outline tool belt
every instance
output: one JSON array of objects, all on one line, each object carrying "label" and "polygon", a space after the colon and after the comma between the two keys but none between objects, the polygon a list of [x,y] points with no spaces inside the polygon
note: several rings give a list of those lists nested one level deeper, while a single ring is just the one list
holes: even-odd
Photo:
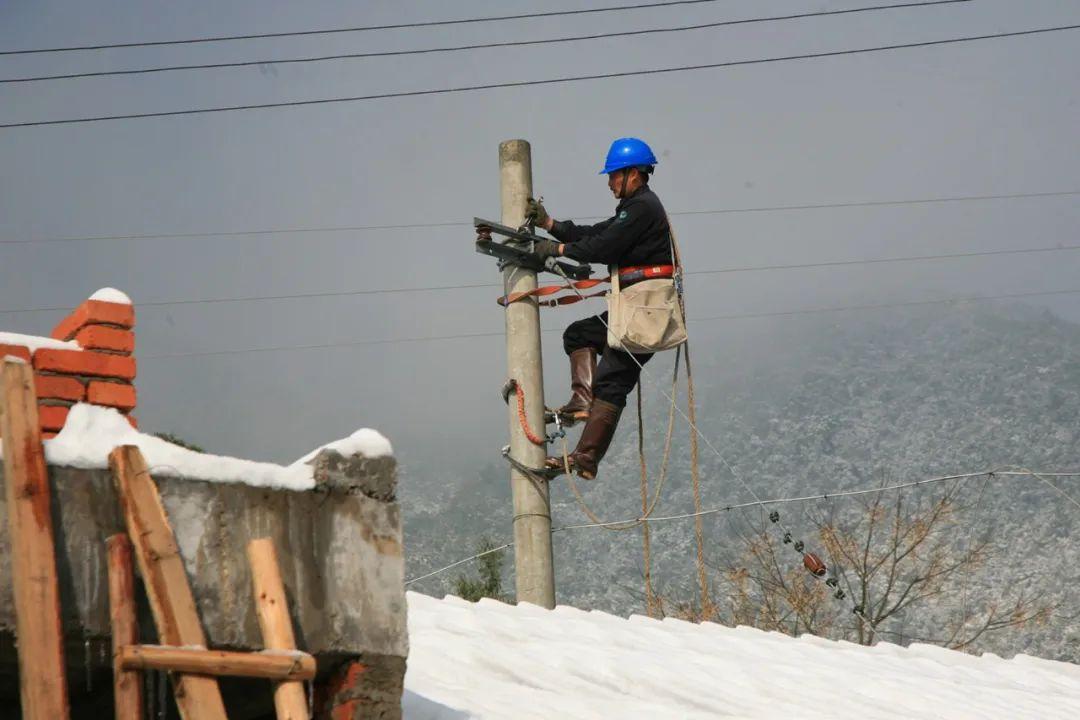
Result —
[{"label": "tool belt", "polygon": [[607,343],[610,347],[636,353],[650,353],[674,348],[686,341],[687,334],[681,305],[673,277],[675,268],[671,265],[622,267],[611,274],[612,289],[608,297],[608,324]]},{"label": "tool belt", "polygon": [[628,287],[642,280],[651,279],[671,279],[674,277],[675,269],[674,265],[651,265],[647,266],[634,266],[618,268],[619,285],[623,288]]}]

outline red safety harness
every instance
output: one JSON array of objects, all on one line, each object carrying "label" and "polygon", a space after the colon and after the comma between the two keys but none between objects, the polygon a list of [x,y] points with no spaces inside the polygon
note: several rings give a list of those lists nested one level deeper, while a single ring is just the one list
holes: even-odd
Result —
[{"label": "red safety harness", "polygon": [[[558,293],[564,290],[583,290],[592,288],[601,284],[610,282],[610,277],[575,281],[560,285],[545,285],[532,290],[513,293],[499,297],[497,301],[502,307],[529,297],[541,298]],[[669,279],[675,277],[675,265],[650,265],[648,266],[633,266],[620,268],[618,273],[621,288],[648,279]],[[539,306],[554,307],[572,304],[584,299],[605,296],[606,290],[588,295],[568,294],[546,300],[538,300]]]}]

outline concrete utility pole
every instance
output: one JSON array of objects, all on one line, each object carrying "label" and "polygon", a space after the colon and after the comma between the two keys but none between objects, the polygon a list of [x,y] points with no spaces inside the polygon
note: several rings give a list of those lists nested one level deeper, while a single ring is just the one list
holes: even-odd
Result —
[{"label": "concrete utility pole", "polygon": [[[555,602],[549,493],[546,483],[538,483],[515,469],[511,469],[516,585],[517,600],[553,609]],[[544,434],[544,402],[539,314],[539,305],[533,297],[509,305],[506,310],[508,372],[524,392],[526,416],[534,433]],[[527,199],[532,193],[531,147],[526,140],[509,140],[500,144],[499,151],[502,224],[516,228],[523,223]],[[516,401],[512,394],[509,405],[510,451],[514,458],[529,467],[542,467],[546,456],[546,446],[535,445],[528,440],[521,426]],[[509,264],[503,271],[507,294],[537,288],[537,273]]]}]

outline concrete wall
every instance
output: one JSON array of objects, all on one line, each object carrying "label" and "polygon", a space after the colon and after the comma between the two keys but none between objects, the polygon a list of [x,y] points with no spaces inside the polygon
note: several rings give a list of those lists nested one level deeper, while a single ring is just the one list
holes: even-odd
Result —
[{"label": "concrete wall", "polygon": [[[158,486],[188,572],[209,643],[218,648],[255,649],[262,647],[245,548],[249,539],[271,536],[278,552],[299,647],[318,656],[320,677],[335,679],[326,702],[381,705],[379,714],[366,715],[358,706],[355,717],[399,717],[399,701],[408,647],[400,511],[395,501],[396,467],[393,458],[346,458],[327,450],[316,459],[316,489],[302,492],[157,476]],[[108,471],[51,467],[50,476],[64,627],[70,649],[107,640],[109,633],[105,538],[124,529],[112,477]],[[14,628],[5,502],[0,492],[0,633],[10,634]],[[68,651],[68,665],[77,671],[92,672],[82,656],[92,659],[98,652]],[[144,611],[141,632],[150,642],[155,638],[151,618]],[[3,661],[5,642],[0,638],[0,674],[7,675]],[[342,689],[340,677],[351,673],[352,683]],[[3,701],[5,683],[0,679],[0,705]],[[253,710],[235,717],[259,717]]]}]

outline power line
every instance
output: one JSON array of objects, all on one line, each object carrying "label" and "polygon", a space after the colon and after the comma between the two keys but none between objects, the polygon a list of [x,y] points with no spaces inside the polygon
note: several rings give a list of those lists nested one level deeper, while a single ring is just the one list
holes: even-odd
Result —
[{"label": "power line", "polygon": [[221,36],[213,36],[179,40],[151,41],[60,47],[36,49],[0,51],[0,56],[110,49],[207,43],[243,40],[320,35],[470,24],[549,17],[591,14],[673,6],[707,4],[718,0],[671,0],[667,2],[658,2],[566,11],[549,11],[437,21],[429,21],[298,31]]},{"label": "power line", "polygon": [[[938,260],[959,259],[1080,250],[1080,245],[1010,249],[929,255],[922,255],[881,258],[738,267],[689,271],[685,275],[703,275],[821,268]],[[402,294],[449,291],[469,289],[487,289],[503,287],[498,283],[474,283],[466,284],[338,291],[214,298],[200,298],[160,301],[139,302],[139,308],[209,304],[220,304],[246,302],[312,299],[390,294]],[[68,311],[70,306],[44,307],[0,310],[0,314],[15,314],[39,312]]]},{"label": "power line", "polygon": [[[444,221],[429,223],[336,226],[297,228],[281,228],[183,233],[164,233],[117,235],[77,236],[12,240],[0,239],[0,245],[18,245],[46,243],[118,240],[188,239],[290,234],[314,234],[406,229],[420,229],[454,227],[472,227],[472,222]],[[671,212],[669,216],[686,216],[773,212],[870,207],[877,207],[1015,199],[1051,198],[1080,195],[1080,190],[1045,192],[957,196],[876,201],[781,205]],[[582,220],[602,219],[601,216],[575,216]]]},{"label": "power line", "polygon": [[721,21],[680,26],[592,34],[533,40],[476,43],[463,45],[404,50],[379,51],[292,58],[269,58],[260,60],[163,66],[107,71],[87,72],[13,78],[0,78],[0,84],[8,84],[160,73],[164,72],[235,68],[275,64],[312,63],[343,60],[445,53],[500,48],[544,45],[702,30],[723,27],[898,9],[923,7],[970,2],[970,0],[934,0],[930,2],[912,2],[847,9]]},{"label": "power line", "polygon": [[[778,498],[731,504],[694,513],[648,518],[649,522],[675,521],[747,508],[825,500],[886,492],[954,480],[963,481],[980,477],[1033,477],[1045,481],[1049,477],[1080,477],[1080,472],[1037,472],[1022,470],[993,470],[936,477],[885,486],[804,496]],[[513,541],[497,547],[465,558],[427,573],[404,581],[406,586],[443,573],[450,569],[513,546]],[[573,530],[595,528],[635,521],[625,521],[565,525],[551,529],[552,534]],[[1074,503],[1078,502],[1053,485],[1049,485]]]},{"label": "power line", "polygon": [[[927,305],[991,301],[996,300],[1080,294],[1080,289],[1045,291],[951,298],[934,300],[834,307],[772,312],[739,314],[696,318],[690,318],[688,322],[700,322],[809,315],[851,311],[888,309]],[[326,343],[303,345],[291,345],[161,354],[139,356],[144,360],[245,354],[263,352],[320,349],[421,342],[492,337],[503,337],[505,332],[487,332],[401,338],[371,339],[336,343]],[[547,329],[540,332],[547,334],[562,331],[558,329]]]},{"label": "power line", "polygon": [[1011,249],[930,255],[901,256],[887,258],[813,262],[808,263],[737,267],[711,270],[688,271],[686,275],[707,274],[716,274],[781,270],[835,267],[875,264],[984,257],[1033,253],[1080,250],[1080,245],[1020,249]]},{"label": "power line", "polygon": [[[448,20],[347,27],[302,31],[294,31],[224,36],[214,36],[179,40],[149,41],[33,49],[0,51],[0,56],[143,47],[209,43],[242,40],[322,35],[429,27],[460,25],[524,19],[591,14],[685,5],[712,3],[718,0],[672,0],[672,1],[564,11],[551,11]],[[956,2],[965,2],[968,0],[952,0]],[[933,3],[912,3],[917,4],[937,4]]]},{"label": "power line", "polygon": [[115,120],[184,116],[234,111],[308,106],[461,93],[485,90],[559,84],[595,80],[645,76],[682,72],[861,54],[1024,36],[1079,29],[1080,24],[1019,31],[861,48],[724,62],[552,78],[539,80],[513,81],[423,90],[389,92],[365,95],[214,107],[167,111],[123,114],[0,124],[0,129],[99,122]]},{"label": "power line", "polygon": [[857,305],[787,311],[764,312],[714,316],[690,319],[691,322],[696,322],[784,317],[854,311],[888,309],[942,304],[976,302],[1007,299],[1017,299],[1066,295],[1080,293],[1080,288],[1071,290],[1039,291],[981,296],[974,296],[946,299],[892,303]]}]

